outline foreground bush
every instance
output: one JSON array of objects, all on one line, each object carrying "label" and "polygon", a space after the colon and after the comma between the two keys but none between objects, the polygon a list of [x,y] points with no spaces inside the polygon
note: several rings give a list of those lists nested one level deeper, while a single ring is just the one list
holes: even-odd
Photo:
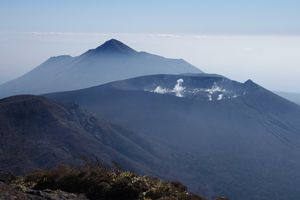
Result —
[{"label": "foreground bush", "polygon": [[14,184],[19,186],[36,190],[42,190],[49,189],[54,191],[58,190],[72,193],[83,194],[89,199],[110,200],[180,200],[204,200],[200,197],[188,192],[185,186],[178,182],[168,182],[158,179],[145,176],[139,176],[130,172],[126,172],[116,169],[109,169],[99,164],[97,165],[87,165],[80,167],[61,166],[53,170],[46,171],[38,171],[24,177],[14,180]]}]

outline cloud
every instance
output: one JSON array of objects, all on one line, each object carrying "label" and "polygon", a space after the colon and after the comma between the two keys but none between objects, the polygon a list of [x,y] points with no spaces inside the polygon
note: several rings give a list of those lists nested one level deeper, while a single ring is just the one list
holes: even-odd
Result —
[{"label": "cloud", "polygon": [[24,32],[24,34],[30,34],[36,36],[108,36],[114,37],[123,36],[134,36],[134,37],[138,36],[142,37],[159,38],[168,38],[172,39],[185,38],[204,39],[205,39],[209,37],[208,35],[190,34],[182,34],[162,33],[126,33],[118,32],[112,33],[114,32],[109,33],[93,32]]}]

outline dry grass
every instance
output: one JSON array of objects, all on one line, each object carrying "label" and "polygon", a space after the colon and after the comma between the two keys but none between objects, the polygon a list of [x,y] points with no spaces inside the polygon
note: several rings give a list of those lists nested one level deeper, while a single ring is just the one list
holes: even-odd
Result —
[{"label": "dry grass", "polygon": [[61,190],[67,192],[85,194],[89,199],[106,200],[159,200],[201,200],[205,199],[188,192],[185,186],[178,182],[168,182],[155,178],[144,176],[140,176],[134,173],[122,171],[116,168],[110,169],[100,164],[87,164],[80,167],[61,166],[51,170],[45,170],[37,171],[24,177],[14,180],[14,184],[19,185],[21,189],[22,187],[31,188],[37,190],[51,189],[52,190]]}]

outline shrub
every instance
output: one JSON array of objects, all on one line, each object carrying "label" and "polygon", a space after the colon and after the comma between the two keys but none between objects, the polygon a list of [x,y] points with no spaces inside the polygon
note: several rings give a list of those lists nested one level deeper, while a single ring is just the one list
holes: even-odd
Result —
[{"label": "shrub", "polygon": [[179,182],[167,182],[156,178],[152,178],[145,176],[139,176],[130,172],[122,171],[118,168],[110,169],[100,164],[93,164],[89,163],[83,166],[79,167],[60,166],[52,170],[41,170],[14,181],[17,184],[37,190],[42,190],[46,189],[55,190],[61,190],[67,192],[85,194],[89,199],[106,200],[187,200],[203,200],[203,198],[187,192],[187,188]]}]

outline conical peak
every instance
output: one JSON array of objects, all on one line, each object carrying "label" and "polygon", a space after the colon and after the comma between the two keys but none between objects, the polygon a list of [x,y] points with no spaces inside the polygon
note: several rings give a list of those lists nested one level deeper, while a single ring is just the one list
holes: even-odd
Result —
[{"label": "conical peak", "polygon": [[136,51],[123,43],[122,42],[115,39],[112,39],[107,41],[100,46],[95,49],[95,52],[101,52],[112,53],[116,53],[129,54],[136,53]]}]

